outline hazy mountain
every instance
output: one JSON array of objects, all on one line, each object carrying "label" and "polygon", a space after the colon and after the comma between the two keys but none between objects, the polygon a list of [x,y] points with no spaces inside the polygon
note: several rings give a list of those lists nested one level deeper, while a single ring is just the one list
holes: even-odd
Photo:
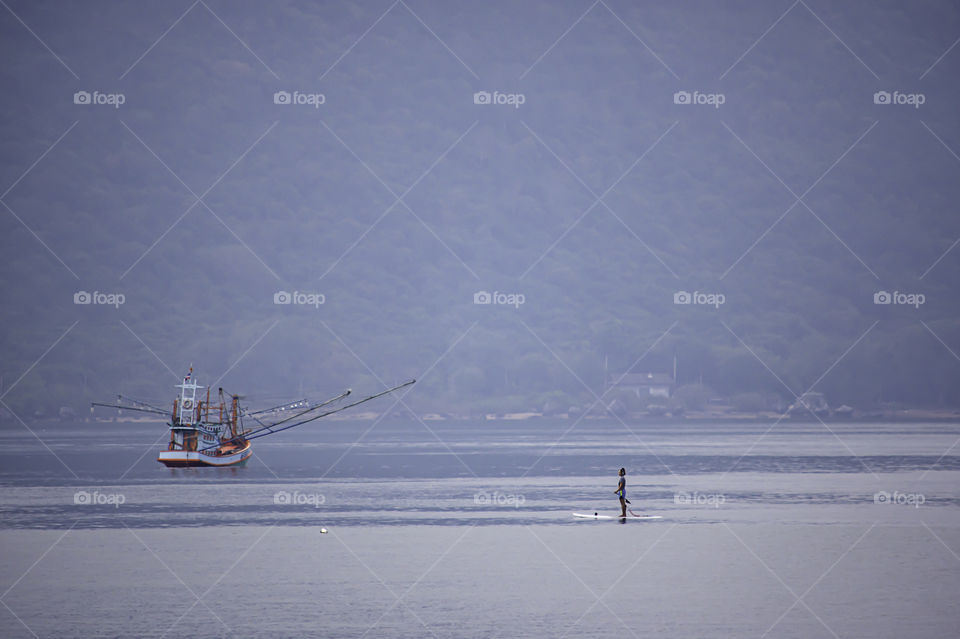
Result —
[{"label": "hazy mountain", "polygon": [[[167,401],[174,378],[192,364],[205,384],[228,372],[220,384],[254,399],[331,392],[346,386],[373,391],[410,376],[423,377],[408,401],[417,410],[540,408],[547,398],[586,404],[603,388],[603,371],[670,371],[676,356],[681,384],[701,380],[721,393],[821,390],[833,404],[955,404],[960,380],[959,249],[950,250],[960,235],[960,123],[957,119],[960,13],[951,3],[737,3],[511,2],[229,3],[12,3],[0,16],[2,147],[0,158],[3,313],[2,356],[5,402],[25,418],[40,406],[77,405],[121,391]],[[521,306],[473,304],[478,291],[523,295]],[[323,305],[274,304],[278,291],[323,295]],[[124,295],[122,305],[73,303],[79,291]],[[722,295],[720,304],[674,304],[679,291]],[[904,294],[891,301],[920,303],[874,304],[878,291]]]}]

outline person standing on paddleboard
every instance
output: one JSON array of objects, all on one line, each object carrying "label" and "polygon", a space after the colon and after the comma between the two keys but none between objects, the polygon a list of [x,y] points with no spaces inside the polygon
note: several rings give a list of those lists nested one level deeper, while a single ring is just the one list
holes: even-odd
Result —
[{"label": "person standing on paddleboard", "polygon": [[629,503],[626,498],[626,487],[625,468],[620,468],[619,473],[618,486],[615,492],[618,495],[621,507],[621,517],[626,518],[626,504]]}]

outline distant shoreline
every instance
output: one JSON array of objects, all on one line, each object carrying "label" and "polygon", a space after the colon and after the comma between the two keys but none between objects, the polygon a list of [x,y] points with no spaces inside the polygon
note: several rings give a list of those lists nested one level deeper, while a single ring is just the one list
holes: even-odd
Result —
[{"label": "distant shoreline", "polygon": [[[960,422],[960,410],[912,409],[879,414],[874,413],[846,416],[824,416],[820,419],[807,413],[793,416],[776,413],[690,413],[675,416],[670,415],[629,414],[618,417],[607,415],[590,415],[582,418],[578,415],[559,414],[547,415],[532,412],[470,415],[456,415],[429,413],[422,415],[421,419],[428,422],[472,423],[485,422],[529,422],[560,421],[617,422],[621,420],[631,423],[701,424],[770,423],[778,421],[782,423],[818,423],[822,421],[829,424],[860,423],[941,423]],[[40,427],[76,424],[104,425],[113,424],[145,424],[168,425],[168,420],[138,417],[134,418],[71,420],[47,419],[28,421],[27,425]],[[409,416],[390,417],[373,411],[345,416],[330,417],[329,421],[342,422],[359,422],[379,419],[413,421]],[[16,421],[0,422],[0,428],[18,429],[23,427]]]}]

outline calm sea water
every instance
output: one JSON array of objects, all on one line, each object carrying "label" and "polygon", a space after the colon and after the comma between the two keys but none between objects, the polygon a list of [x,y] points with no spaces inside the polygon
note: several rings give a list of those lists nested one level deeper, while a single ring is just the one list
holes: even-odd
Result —
[{"label": "calm sea water", "polygon": [[[168,470],[154,460],[167,437],[163,424],[61,424],[28,430],[18,425],[0,431],[0,637],[80,637],[240,636],[245,637],[559,637],[568,636],[757,637],[954,637],[960,617],[955,601],[960,579],[960,424],[700,424],[630,424],[587,422],[545,420],[533,422],[332,423],[259,440],[245,468]],[[616,470],[625,465],[633,511],[662,515],[654,521],[577,521],[571,512],[616,513]]]}]

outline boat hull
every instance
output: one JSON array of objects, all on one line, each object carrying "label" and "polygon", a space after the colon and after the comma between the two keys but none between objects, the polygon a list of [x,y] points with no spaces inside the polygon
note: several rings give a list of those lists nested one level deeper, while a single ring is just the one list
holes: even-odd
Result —
[{"label": "boat hull", "polygon": [[158,461],[169,467],[212,467],[233,466],[244,462],[253,454],[251,445],[248,441],[243,448],[224,454],[212,455],[195,451],[160,451]]}]

